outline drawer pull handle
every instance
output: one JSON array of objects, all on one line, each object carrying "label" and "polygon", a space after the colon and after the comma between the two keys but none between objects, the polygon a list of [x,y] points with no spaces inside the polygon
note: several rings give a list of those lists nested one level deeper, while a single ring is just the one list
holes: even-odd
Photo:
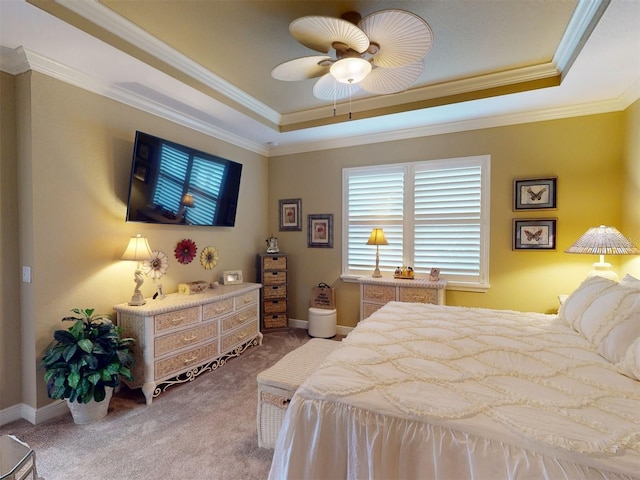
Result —
[{"label": "drawer pull handle", "polygon": [[241,332],[238,336],[237,338],[240,339],[242,339],[246,337],[247,335],[247,333],[245,332]]},{"label": "drawer pull handle", "polygon": [[190,335],[192,336],[184,337],[183,339],[183,343],[188,343],[193,341],[198,337],[195,335]]},{"label": "drawer pull handle", "polygon": [[217,313],[221,313],[225,311],[227,309],[223,306],[219,306],[215,308],[215,312]]},{"label": "drawer pull handle", "polygon": [[191,357],[183,360],[185,365],[192,363],[197,360],[198,357],[196,356]]},{"label": "drawer pull handle", "polygon": [[374,292],[372,295],[372,297],[377,298],[382,298],[383,296],[383,294],[379,292]]},{"label": "drawer pull handle", "polygon": [[180,317],[171,319],[171,323],[174,325],[176,325],[181,323],[187,318],[184,316]]}]

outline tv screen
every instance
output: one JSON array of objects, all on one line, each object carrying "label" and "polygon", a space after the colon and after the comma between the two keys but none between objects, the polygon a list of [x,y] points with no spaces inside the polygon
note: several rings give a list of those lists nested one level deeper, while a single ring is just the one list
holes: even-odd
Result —
[{"label": "tv screen", "polygon": [[210,226],[234,226],[235,222],[242,167],[241,164],[151,135],[137,131],[135,136],[126,221],[132,222]]}]

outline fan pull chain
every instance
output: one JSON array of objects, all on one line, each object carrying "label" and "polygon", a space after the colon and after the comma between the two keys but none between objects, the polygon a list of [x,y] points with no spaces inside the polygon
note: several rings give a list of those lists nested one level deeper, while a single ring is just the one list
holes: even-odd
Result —
[{"label": "fan pull chain", "polygon": [[352,97],[351,88],[349,88],[349,114],[348,119],[351,120],[352,118],[352,109],[351,105]]}]

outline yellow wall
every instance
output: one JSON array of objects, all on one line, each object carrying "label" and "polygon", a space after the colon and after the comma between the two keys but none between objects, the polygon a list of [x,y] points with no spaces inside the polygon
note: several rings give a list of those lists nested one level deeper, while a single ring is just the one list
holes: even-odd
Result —
[{"label": "yellow wall", "polygon": [[[640,248],[640,100],[638,100],[625,111],[625,167],[623,177],[623,198],[624,203],[622,224],[624,228],[623,232],[634,244]],[[633,272],[640,272],[640,256],[630,256],[625,258],[624,271]]]},{"label": "yellow wall", "polygon": [[[585,276],[596,257],[565,254],[565,250],[588,228],[599,224],[622,225],[624,113],[607,114],[472,131],[272,158],[270,162],[269,191],[270,230],[278,236],[281,250],[291,254],[291,277],[293,281],[290,316],[306,320],[310,287],[322,281],[332,284],[336,289],[339,325],[354,326],[359,318],[357,285],[341,281],[341,175],[343,167],[416,161],[487,154],[491,155],[491,195],[490,290],[485,293],[447,291],[447,304],[548,312],[555,312],[558,306],[557,295],[570,292]],[[558,176],[558,209],[553,211],[512,212],[513,179]],[[558,218],[557,251],[512,251],[512,218]],[[307,214],[334,213],[334,249],[306,248]],[[278,198],[302,198],[303,232],[278,232]],[[618,265],[620,260],[611,258],[613,264]]]}]

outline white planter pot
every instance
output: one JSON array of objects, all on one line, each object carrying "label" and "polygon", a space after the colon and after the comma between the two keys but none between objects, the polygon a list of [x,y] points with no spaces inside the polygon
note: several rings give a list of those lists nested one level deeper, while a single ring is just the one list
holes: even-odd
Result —
[{"label": "white planter pot", "polygon": [[88,403],[84,404],[76,402],[70,402],[67,398],[67,404],[71,412],[75,424],[86,424],[94,422],[105,417],[108,411],[109,403],[113,393],[113,387],[106,387],[105,390],[106,395],[103,401],[99,402],[92,400]]}]

